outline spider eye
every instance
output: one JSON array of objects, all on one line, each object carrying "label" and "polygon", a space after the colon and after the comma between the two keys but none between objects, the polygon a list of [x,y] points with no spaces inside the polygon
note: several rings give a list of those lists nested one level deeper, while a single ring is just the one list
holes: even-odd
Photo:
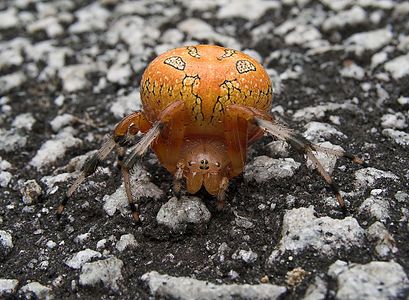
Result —
[{"label": "spider eye", "polygon": [[216,167],[220,167],[220,163],[218,162],[215,163]]},{"label": "spider eye", "polygon": [[188,164],[188,166],[192,166],[192,161],[189,161]]}]

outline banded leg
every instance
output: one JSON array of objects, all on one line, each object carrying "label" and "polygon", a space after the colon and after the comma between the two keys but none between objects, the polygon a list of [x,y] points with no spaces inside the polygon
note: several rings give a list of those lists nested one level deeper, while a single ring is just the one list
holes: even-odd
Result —
[{"label": "banded leg", "polygon": [[312,162],[320,174],[331,188],[341,208],[345,210],[345,203],[336,185],[329,174],[325,170],[322,165],[316,157],[313,152],[319,152],[330,153],[339,157],[344,157],[355,163],[366,166],[363,160],[356,156],[344,151],[334,150],[316,145],[310,142],[299,134],[273,120],[269,120],[269,116],[255,109],[239,105],[231,105],[230,107],[236,114],[257,125],[266,132],[279,139],[286,141],[299,152],[305,154]]},{"label": "banded leg", "polygon": [[223,177],[219,187],[219,190],[217,194],[217,201],[216,205],[218,210],[222,210],[225,204],[226,192],[228,188],[229,181],[227,177]]},{"label": "banded leg", "polygon": [[134,221],[139,221],[139,213],[135,204],[133,200],[130,182],[130,171],[139,158],[146,152],[148,148],[161,134],[165,126],[164,125],[171,122],[184,111],[185,107],[183,101],[176,101],[167,106],[161,113],[158,117],[158,119],[149,130],[141,139],[136,145],[131,148],[131,152],[124,162],[121,168],[124,182],[125,189],[127,197]]},{"label": "banded leg", "polygon": [[109,155],[114,148],[121,148],[127,146],[130,138],[138,133],[138,131],[147,131],[151,126],[142,112],[135,112],[124,118],[116,127],[112,136],[109,137],[109,140],[104,143],[97,153],[87,159],[84,164],[81,172],[79,176],[70,187],[67,191],[57,209],[57,218],[60,218],[65,207],[68,201],[72,196],[72,195],[84,180],[95,172],[100,163]]}]

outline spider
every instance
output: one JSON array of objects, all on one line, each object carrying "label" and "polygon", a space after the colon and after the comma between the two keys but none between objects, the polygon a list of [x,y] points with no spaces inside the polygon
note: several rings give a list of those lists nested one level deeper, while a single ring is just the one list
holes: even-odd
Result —
[{"label": "spider", "polygon": [[[237,176],[242,172],[245,165],[248,146],[263,136],[265,132],[280,140],[286,141],[297,151],[308,157],[334,193],[341,208],[345,208],[345,203],[331,177],[313,153],[323,152],[349,159],[355,163],[363,165],[364,161],[356,156],[343,151],[325,148],[312,143],[294,131],[278,123],[270,113],[273,95],[271,81],[264,68],[254,59],[239,51],[212,45],[197,45],[170,50],[153,60],[146,69],[142,77],[140,90],[143,110],[132,113],[121,120],[116,126],[110,138],[96,154],[87,159],[79,176],[67,191],[57,210],[57,216],[61,215],[68,200],[87,176],[91,175],[112,150],[117,149],[127,197],[133,218],[139,221],[139,214],[131,193],[130,182],[130,171],[138,159],[151,147],[162,165],[174,176],[173,189],[177,195],[180,191],[185,180],[187,193],[194,194],[204,186],[208,193],[217,197],[217,207],[223,208],[229,180]],[[131,153],[125,159],[124,155],[131,139],[140,132],[144,135],[131,149]]]}]

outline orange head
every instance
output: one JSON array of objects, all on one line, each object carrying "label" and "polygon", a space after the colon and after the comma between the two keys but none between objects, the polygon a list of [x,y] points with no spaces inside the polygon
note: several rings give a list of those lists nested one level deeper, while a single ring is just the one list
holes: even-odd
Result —
[{"label": "orange head", "polygon": [[222,141],[217,139],[207,139],[196,138],[192,139],[186,140],[181,153],[180,161],[183,166],[183,175],[186,179],[186,187],[188,192],[193,194],[200,190],[203,184],[209,194],[215,195],[219,191],[222,178],[227,176],[230,161],[227,154],[226,148]]}]

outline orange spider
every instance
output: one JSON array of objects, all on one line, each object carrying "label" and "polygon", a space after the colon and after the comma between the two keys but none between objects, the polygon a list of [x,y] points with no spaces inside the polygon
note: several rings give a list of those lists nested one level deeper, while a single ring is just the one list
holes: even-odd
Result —
[{"label": "orange spider", "polygon": [[[324,151],[340,157],[344,156],[359,164],[364,164],[361,159],[345,152],[321,147],[311,143],[300,135],[278,123],[270,114],[272,103],[272,88],[270,79],[263,67],[254,59],[239,51],[212,45],[197,45],[170,50],[153,60],[144,72],[141,83],[141,98],[144,111],[137,111],[123,118],[116,127],[111,138],[101,148],[96,154],[86,161],[81,174],[69,189],[57,210],[57,215],[61,214],[69,198],[86,177],[92,174],[100,163],[114,148],[118,148],[118,158],[120,162],[127,196],[134,220],[139,220],[139,215],[131,194],[129,171],[134,165],[137,159],[151,146],[163,166],[174,175],[174,191],[178,194],[181,188],[182,179],[186,179],[186,191],[194,195],[203,185],[209,194],[217,196],[218,206],[223,207],[227,187],[230,179],[242,173],[246,161],[247,147],[261,137],[265,131],[276,138],[289,142],[297,151],[305,154],[313,163],[321,175],[331,187],[335,194],[340,206],[344,208],[344,202],[331,178],[312,151]],[[133,148],[129,156],[123,162],[123,157],[127,144],[139,132],[145,134]]]}]

